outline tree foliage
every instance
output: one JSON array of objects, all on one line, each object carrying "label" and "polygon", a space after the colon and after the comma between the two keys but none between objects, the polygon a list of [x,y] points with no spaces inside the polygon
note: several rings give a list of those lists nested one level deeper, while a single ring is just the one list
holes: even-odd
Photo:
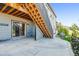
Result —
[{"label": "tree foliage", "polygon": [[60,23],[57,23],[57,26],[58,34],[63,33],[66,35],[70,35],[68,33],[68,29]]},{"label": "tree foliage", "polygon": [[73,37],[78,37],[79,33],[79,27],[75,24],[74,24],[69,28],[74,32],[72,33]]},{"label": "tree foliage", "polygon": [[[62,37],[64,37],[64,39],[69,41],[69,38],[71,40],[73,38],[79,38],[79,28],[76,24],[72,24],[72,26],[68,27],[61,24],[62,23],[57,22],[56,25],[57,25],[58,35],[59,36],[61,37],[61,33],[64,33]],[[70,36],[69,34],[71,30],[72,32],[72,34]]]}]

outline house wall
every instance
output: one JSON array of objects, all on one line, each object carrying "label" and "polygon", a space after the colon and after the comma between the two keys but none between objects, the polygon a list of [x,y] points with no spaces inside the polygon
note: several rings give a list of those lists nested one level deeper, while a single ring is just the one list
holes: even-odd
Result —
[{"label": "house wall", "polygon": [[[11,21],[19,21],[19,22],[23,22],[26,23],[26,24],[30,22],[25,20],[26,19],[18,18],[19,17],[11,16],[11,15],[3,14],[3,13],[0,13],[0,40],[6,40],[6,39],[11,39],[12,37],[11,37],[12,30],[11,27],[12,25],[11,25]],[[25,33],[25,36],[26,36],[26,33]],[[26,28],[26,25],[25,25]],[[8,25],[6,26],[6,25]],[[26,31],[25,31],[26,32]]]},{"label": "house wall", "polygon": [[49,20],[48,14],[46,9],[44,3],[39,3],[41,4],[37,3],[36,4],[36,5],[44,19],[43,19],[48,29],[52,36],[53,36],[53,30],[51,24]]},{"label": "house wall", "polygon": [[36,40],[42,39],[43,38],[43,34],[37,25],[36,26]]},{"label": "house wall", "polygon": [[56,18],[54,14],[51,10],[49,6],[47,5],[49,4],[44,4],[45,8],[46,8],[49,19],[51,26],[52,24],[53,33],[53,37],[57,36],[56,35]]},{"label": "house wall", "polygon": [[[28,34],[29,36],[30,32],[29,35],[28,32],[32,30],[33,30],[33,33],[34,37],[36,33],[36,37],[37,40],[43,38],[43,34],[39,28],[38,26],[33,24],[33,23],[24,19],[13,16],[2,13],[0,13],[0,24],[8,25],[9,26],[4,26],[0,25],[0,40],[1,40],[14,39],[12,40],[16,39],[15,40],[18,38],[19,39],[25,37],[26,39],[27,35]],[[12,34],[12,22],[10,21],[14,21],[23,22],[25,23],[25,36],[20,37],[22,36],[20,36],[16,38],[17,37],[12,37],[11,34],[12,36],[11,32]],[[36,31],[35,33],[35,29],[32,28],[35,28],[35,25],[36,27]],[[29,26],[26,24],[30,24],[30,26]],[[27,31],[27,26],[28,26],[28,30]],[[29,29],[30,29],[31,30],[29,30]]]},{"label": "house wall", "polygon": [[8,19],[10,18],[5,16],[4,18],[4,15],[0,13],[0,24],[4,24],[8,24],[8,26],[2,26],[0,25],[0,40],[10,39],[11,37],[11,20]]}]

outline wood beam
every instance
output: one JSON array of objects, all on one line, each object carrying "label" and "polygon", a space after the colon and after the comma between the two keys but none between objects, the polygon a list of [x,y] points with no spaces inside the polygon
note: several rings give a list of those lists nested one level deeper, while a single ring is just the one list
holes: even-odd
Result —
[{"label": "wood beam", "polygon": [[7,12],[8,14],[14,10],[13,8],[11,9]]},{"label": "wood beam", "polygon": [[3,10],[0,10],[1,13],[7,6],[6,5],[1,9]]}]

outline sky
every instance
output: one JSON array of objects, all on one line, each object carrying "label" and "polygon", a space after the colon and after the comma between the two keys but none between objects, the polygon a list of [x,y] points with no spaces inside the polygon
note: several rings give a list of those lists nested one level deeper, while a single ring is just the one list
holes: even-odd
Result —
[{"label": "sky", "polygon": [[54,11],[57,16],[57,21],[61,22],[62,24],[66,26],[70,26],[75,23],[76,24],[79,26],[79,3],[52,3],[51,5],[54,10]]}]

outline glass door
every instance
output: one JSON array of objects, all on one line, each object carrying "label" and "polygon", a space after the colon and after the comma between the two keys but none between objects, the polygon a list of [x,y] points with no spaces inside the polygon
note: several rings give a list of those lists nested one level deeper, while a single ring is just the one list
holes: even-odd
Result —
[{"label": "glass door", "polygon": [[36,33],[35,28],[36,30],[35,25],[31,24],[27,24],[26,29],[27,30],[26,33],[27,31],[26,36],[29,38],[35,38],[35,31]]},{"label": "glass door", "polygon": [[25,24],[24,23],[16,22],[12,22],[12,37],[20,36],[24,36],[25,34]]}]

